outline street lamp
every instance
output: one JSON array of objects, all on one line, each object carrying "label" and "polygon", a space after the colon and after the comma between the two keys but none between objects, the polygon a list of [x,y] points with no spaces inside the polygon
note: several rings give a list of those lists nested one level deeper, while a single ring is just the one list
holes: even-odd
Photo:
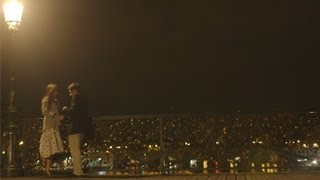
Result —
[{"label": "street lamp", "polygon": [[23,6],[21,2],[18,0],[6,0],[4,3],[3,7],[4,13],[5,21],[8,25],[9,30],[18,30],[18,28],[21,22],[23,10]]},{"label": "street lamp", "polygon": [[[8,109],[8,125],[4,134],[6,138],[6,155],[5,170],[4,174],[9,177],[14,176],[23,176],[24,172],[19,151],[19,147],[17,135],[17,128],[16,123],[17,125],[18,116],[17,109],[15,103],[15,80],[14,73],[12,73],[10,79],[10,83],[11,85],[9,95],[9,99],[10,101]],[[18,0],[5,0],[3,4],[3,8],[5,21],[11,34],[18,30],[19,26],[21,22],[23,7],[22,3]]]},{"label": "street lamp", "polygon": [[[14,32],[12,31],[17,31],[21,22],[22,17],[23,7],[22,3],[18,0],[6,0],[3,5],[3,7],[5,22],[7,23],[9,31],[11,31],[12,34]],[[11,78],[10,79],[12,83],[11,84],[11,89],[9,95],[10,101],[9,112],[14,111],[16,111],[15,102],[15,97],[14,82],[15,78],[13,77],[14,73],[13,73]]]}]

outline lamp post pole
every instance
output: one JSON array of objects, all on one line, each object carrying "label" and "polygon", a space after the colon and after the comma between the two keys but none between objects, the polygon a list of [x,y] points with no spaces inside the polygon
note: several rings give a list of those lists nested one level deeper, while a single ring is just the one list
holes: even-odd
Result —
[{"label": "lamp post pole", "polygon": [[[9,70],[11,70],[10,79],[9,103],[8,112],[8,121],[5,133],[6,141],[6,161],[4,165],[5,166],[4,170],[5,170],[4,174],[9,177],[22,176],[24,175],[24,170],[22,165],[21,156],[19,151],[18,132],[17,126],[18,114],[17,109],[15,103],[16,94],[15,87],[15,74],[13,68]],[[15,31],[17,31],[19,26],[21,22],[23,7],[22,3],[18,0],[5,0],[3,4],[3,8],[5,20],[8,26],[8,30],[10,31],[10,36],[14,36]]]},{"label": "lamp post pole", "polygon": [[163,117],[160,117],[159,120],[159,127],[160,143],[160,150],[161,154],[160,161],[160,171],[161,175],[165,175],[165,153],[164,136],[164,126]]}]

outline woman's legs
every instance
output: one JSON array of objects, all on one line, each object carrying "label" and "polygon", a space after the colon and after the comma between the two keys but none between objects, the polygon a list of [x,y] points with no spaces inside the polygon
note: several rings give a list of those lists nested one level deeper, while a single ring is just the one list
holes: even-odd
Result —
[{"label": "woman's legs", "polygon": [[41,158],[41,166],[42,170],[44,170],[46,166],[46,158],[42,157]]},{"label": "woman's legs", "polygon": [[50,170],[51,164],[51,160],[52,159],[48,158],[46,160],[46,165],[45,170],[48,175],[51,175]]},{"label": "woman's legs", "polygon": [[52,161],[50,157],[48,158],[43,157],[41,158],[42,160],[41,164],[43,169],[43,170],[45,174],[50,176],[52,174],[50,173],[51,161]]}]

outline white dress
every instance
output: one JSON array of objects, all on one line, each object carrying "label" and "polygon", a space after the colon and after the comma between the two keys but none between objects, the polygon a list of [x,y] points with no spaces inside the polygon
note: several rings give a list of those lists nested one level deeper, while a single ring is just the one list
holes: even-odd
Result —
[{"label": "white dress", "polygon": [[60,153],[64,151],[64,150],[60,134],[58,130],[52,129],[45,129],[42,134],[40,140],[40,156],[43,157],[48,158],[57,153]]},{"label": "white dress", "polygon": [[44,115],[42,132],[40,140],[40,144],[39,148],[40,154],[41,157],[48,158],[57,153],[59,153],[64,152],[64,148],[62,142],[61,135],[60,137],[59,127],[60,121],[58,117],[59,113],[59,105],[57,100],[54,100],[51,102],[49,107],[49,98],[45,96],[42,100],[42,104],[41,108],[42,110],[42,114]]}]

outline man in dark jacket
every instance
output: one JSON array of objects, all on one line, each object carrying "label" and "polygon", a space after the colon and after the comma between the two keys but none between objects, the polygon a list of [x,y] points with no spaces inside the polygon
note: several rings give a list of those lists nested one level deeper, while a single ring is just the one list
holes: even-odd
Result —
[{"label": "man in dark jacket", "polygon": [[83,174],[82,166],[81,151],[81,142],[87,130],[88,116],[88,101],[86,97],[84,95],[80,94],[80,87],[79,83],[71,83],[68,87],[69,94],[71,97],[71,103],[70,107],[65,107],[64,106],[63,111],[69,116],[71,123],[70,131],[68,137],[69,145],[72,158],[73,166],[73,175],[78,176],[82,176]]}]

